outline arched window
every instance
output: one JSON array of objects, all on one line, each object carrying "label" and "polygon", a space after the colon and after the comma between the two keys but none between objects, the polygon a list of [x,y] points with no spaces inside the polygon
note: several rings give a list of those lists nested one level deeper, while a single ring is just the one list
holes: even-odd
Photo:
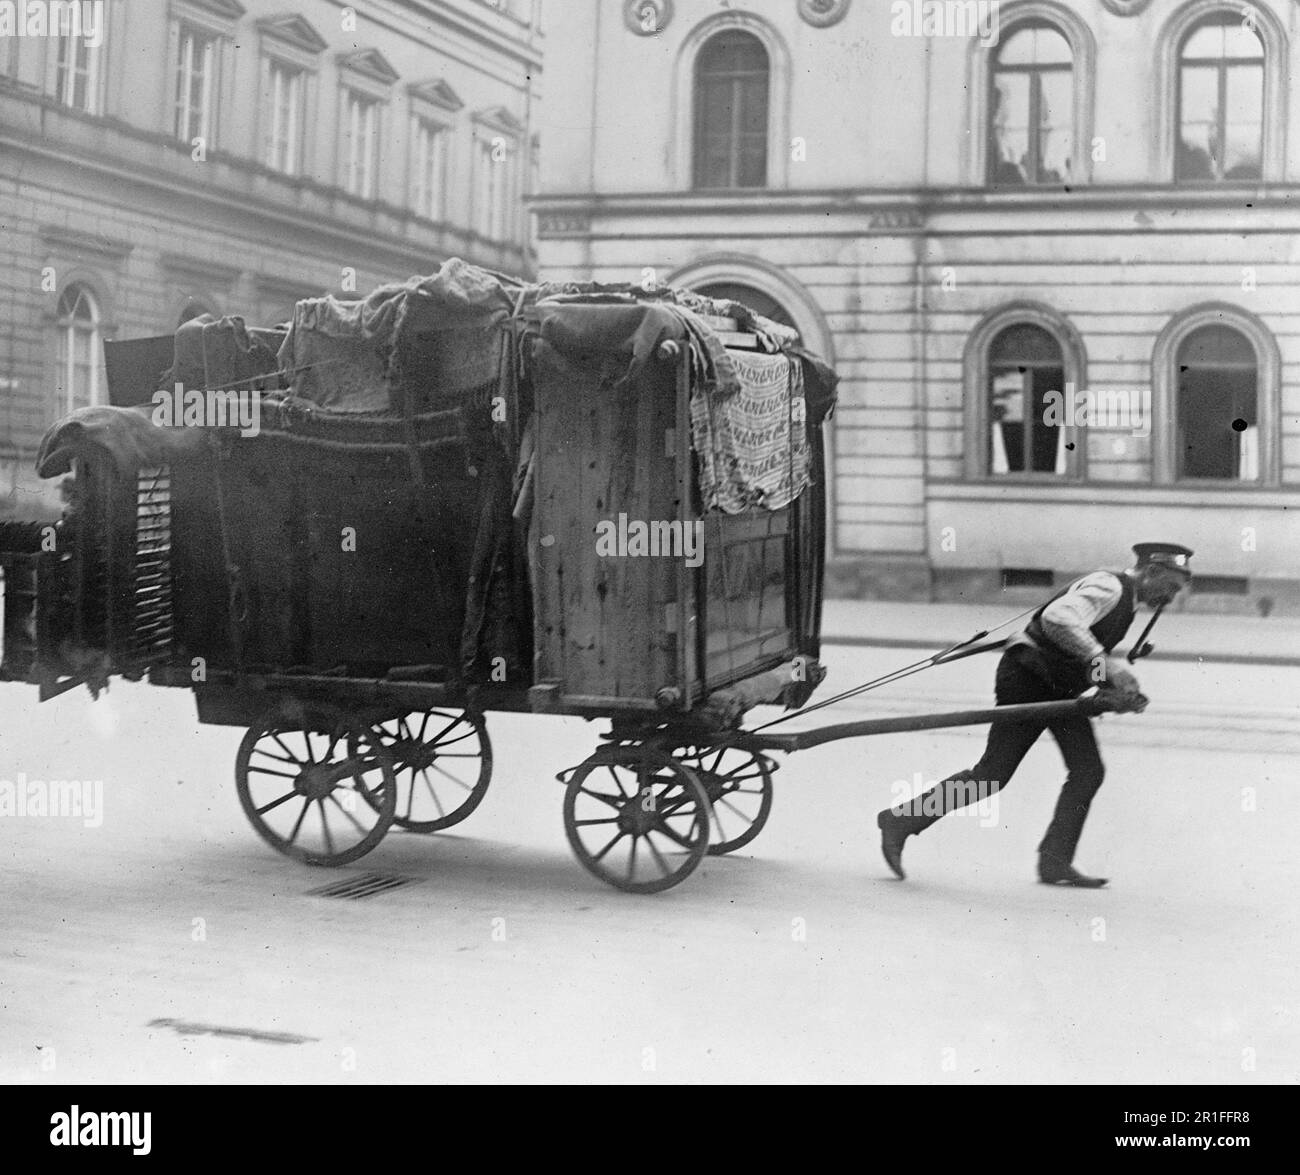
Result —
[{"label": "arched window", "polygon": [[1212,181],[1261,179],[1264,147],[1265,49],[1253,25],[1234,10],[1212,14],[1192,27],[1179,46],[1178,58],[1177,136],[1175,174],[1179,181]]},{"label": "arched window", "polygon": [[1016,26],[998,49],[990,70],[988,169],[988,183],[1003,186],[1071,183],[1075,125],[1073,59],[1070,44],[1062,33],[1049,24],[1037,22]]},{"label": "arched window", "polygon": [[738,302],[757,314],[781,325],[797,329],[792,317],[782,304],[765,292],[747,284],[726,281],[709,283],[694,287],[695,292],[707,297]]},{"label": "arched window", "polygon": [[1205,325],[1189,333],[1177,349],[1176,430],[1176,476],[1181,479],[1202,478],[1222,480],[1255,481],[1260,480],[1259,376],[1256,352],[1250,340],[1234,328],[1221,325]]},{"label": "arched window", "polygon": [[1063,398],[1066,383],[1064,358],[1060,344],[1045,328],[1029,323],[1018,323],[1002,329],[989,344],[987,367],[988,429],[986,461],[992,475],[1037,473],[1063,474],[1069,471],[1069,452],[1066,448],[1066,430],[1062,427],[1058,401],[1055,413],[1049,392]]},{"label": "arched window", "polygon": [[769,58],[759,38],[743,30],[729,29],[714,36],[704,46],[696,57],[694,95],[694,187],[699,188],[733,188],[762,187],[767,185],[769,97]]},{"label": "arched window", "polygon": [[101,359],[100,313],[96,302],[88,287],[73,283],[66,288],[58,304],[56,327],[58,338],[58,391],[60,412],[65,413],[77,408],[97,403],[100,397]]}]

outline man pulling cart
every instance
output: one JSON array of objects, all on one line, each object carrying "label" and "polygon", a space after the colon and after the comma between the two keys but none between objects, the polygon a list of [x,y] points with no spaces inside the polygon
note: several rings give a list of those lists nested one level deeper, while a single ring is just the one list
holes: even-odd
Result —
[{"label": "man pulling cart", "polygon": [[[1189,582],[1191,550],[1176,543],[1151,542],[1134,545],[1135,565],[1121,572],[1095,571],[1073,582],[1036,611],[1023,632],[1007,642],[996,673],[995,690],[997,706],[1071,699],[1095,685],[1115,696],[1113,709],[1140,711],[1147,705],[1133,673],[1112,653],[1133,623],[1138,603],[1151,606],[1156,614],[1127,658],[1130,663],[1152,651],[1145,639],[1159,614]],[[878,814],[884,860],[900,879],[905,877],[901,857],[907,838],[925,831],[945,814],[1004,787],[1044,729],[1051,731],[1066,762],[1067,776],[1047,832],[1038,847],[1038,876],[1042,883],[1088,888],[1104,887],[1108,879],[1087,876],[1074,868],[1073,859],[1093,797],[1103,782],[1104,770],[1089,715],[1081,711],[1050,718],[992,724],[983,756],[971,769],[950,776],[922,795]]]}]

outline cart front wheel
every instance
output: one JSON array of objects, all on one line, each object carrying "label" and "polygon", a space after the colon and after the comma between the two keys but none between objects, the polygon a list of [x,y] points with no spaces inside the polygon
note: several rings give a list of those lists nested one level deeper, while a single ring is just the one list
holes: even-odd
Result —
[{"label": "cart front wheel", "polygon": [[241,805],[257,833],[277,850],[306,864],[336,866],[355,861],[376,846],[393,823],[397,794],[392,758],[377,736],[365,726],[332,709],[288,717],[279,713],[266,717],[247,731],[239,747],[236,764],[236,783]]},{"label": "cart front wheel", "polygon": [[637,893],[659,892],[682,882],[698,865],[708,850],[710,807],[708,797],[694,772],[686,765],[644,746],[599,751],[576,769],[568,781],[564,803],[564,818],[567,838],[580,863],[592,874],[621,890]]},{"label": "cart front wheel", "polygon": [[376,724],[373,732],[392,757],[397,785],[396,825],[411,832],[426,833],[440,831],[460,823],[478,807],[486,793],[492,773],[493,754],[483,715],[469,712],[429,711],[418,711]]},{"label": "cart front wheel", "polygon": [[769,818],[773,800],[772,763],[765,755],[737,746],[685,749],[677,751],[677,758],[696,773],[711,802],[714,830],[708,851],[710,855],[723,855],[747,846],[761,831]]}]

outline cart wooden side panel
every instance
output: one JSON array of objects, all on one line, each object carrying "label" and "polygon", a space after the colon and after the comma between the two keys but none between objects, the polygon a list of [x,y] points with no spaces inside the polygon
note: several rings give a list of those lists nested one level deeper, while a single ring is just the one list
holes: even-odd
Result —
[{"label": "cart wooden side panel", "polygon": [[617,387],[617,377],[578,367],[544,343],[538,347],[535,386],[537,454],[536,512],[532,539],[536,556],[535,678],[544,691],[553,682],[557,692],[547,709],[655,708],[658,691],[675,689],[679,705],[689,705],[690,683],[697,681],[692,590],[694,571],[682,556],[639,554],[597,549],[602,529],[616,541],[636,527],[670,522],[678,535],[689,522],[689,459],[684,386],[679,362],[650,362],[635,380]]}]

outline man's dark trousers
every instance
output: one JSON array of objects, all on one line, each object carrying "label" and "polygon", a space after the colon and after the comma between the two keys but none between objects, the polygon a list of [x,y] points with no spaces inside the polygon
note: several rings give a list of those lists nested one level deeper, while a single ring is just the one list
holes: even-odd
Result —
[{"label": "man's dark trousers", "polygon": [[[1092,800],[1104,779],[1104,768],[1089,717],[1074,715],[1046,722],[1034,721],[996,724],[991,726],[984,754],[974,767],[946,778],[922,796],[902,805],[909,832],[917,833],[929,827],[944,814],[1000,790],[1008,782],[1031,747],[1046,728],[1052,732],[1064,759],[1068,774],[1049,827],[1038,850],[1067,864],[1072,862]],[[996,702],[998,706],[1069,699],[1076,694],[1052,685],[1025,663],[1035,654],[1033,649],[1011,648],[1004,653],[998,665],[995,684]]]}]

